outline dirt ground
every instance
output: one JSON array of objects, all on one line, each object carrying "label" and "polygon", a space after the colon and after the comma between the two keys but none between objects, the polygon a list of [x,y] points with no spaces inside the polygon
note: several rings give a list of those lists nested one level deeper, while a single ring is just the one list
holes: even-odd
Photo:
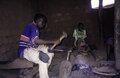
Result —
[{"label": "dirt ground", "polygon": [[[66,60],[67,56],[67,52],[58,52],[56,53],[55,54],[55,55],[52,61],[52,63],[49,68],[49,74],[50,78],[58,78],[59,74],[59,68],[62,61]],[[2,70],[0,70],[0,78],[19,78],[20,69],[14,69],[16,70],[10,69],[8,70],[6,69]],[[106,55],[104,51],[100,50],[96,50],[95,53],[96,57],[97,55],[97,60],[106,60]],[[96,74],[91,77],[92,78],[120,78],[120,76],[110,77],[103,76],[97,75]],[[92,63],[91,64],[95,63],[95,61],[91,60],[93,61],[88,61]],[[33,76],[35,77],[30,77],[33,78],[40,78],[37,76]],[[73,58],[72,57],[71,63],[74,63],[72,62],[73,60]],[[73,55],[76,53],[71,54]],[[80,75],[77,71],[76,74],[78,73]],[[75,73],[75,72],[76,71],[72,72]],[[87,78],[90,76],[86,77]],[[74,77],[77,78],[79,77]],[[28,78],[30,78],[29,76]],[[81,78],[80,76],[79,78]],[[100,53],[102,54],[99,54]]]}]

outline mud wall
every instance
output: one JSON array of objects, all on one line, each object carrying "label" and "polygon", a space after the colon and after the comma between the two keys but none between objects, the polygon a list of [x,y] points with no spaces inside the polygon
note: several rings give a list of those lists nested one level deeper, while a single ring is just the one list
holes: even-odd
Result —
[{"label": "mud wall", "polygon": [[0,61],[4,60],[7,61],[5,60],[10,60],[17,57],[18,39],[19,41],[20,34],[24,27],[24,23],[25,24],[31,21],[33,15],[36,13],[37,9],[37,4],[36,0],[30,0],[32,1],[26,0],[0,0],[0,56],[1,54],[0,59]]},{"label": "mud wall", "polygon": [[0,60],[8,60],[16,58],[17,56],[18,41],[22,30],[23,30],[25,24],[26,24],[32,21],[32,18],[34,14],[40,12],[40,13],[44,13],[48,18],[48,21],[46,30],[43,30],[42,33],[41,37],[47,39],[59,38],[62,33],[62,31],[66,31],[68,34],[68,38],[63,41],[61,45],[63,45],[71,47],[73,46],[73,40],[72,35],[73,31],[79,21],[85,24],[87,32],[87,40],[89,44],[94,44],[99,46],[99,27],[98,14],[98,10],[92,10],[90,6],[90,0],[58,0],[18,0],[0,0],[0,22],[0,56],[1,54]]}]

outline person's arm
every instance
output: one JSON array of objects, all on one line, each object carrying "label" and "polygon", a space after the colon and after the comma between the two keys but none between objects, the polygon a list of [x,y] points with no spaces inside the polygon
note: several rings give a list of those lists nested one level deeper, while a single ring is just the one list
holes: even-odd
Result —
[{"label": "person's arm", "polygon": [[45,44],[50,44],[59,43],[61,41],[59,39],[53,40],[47,40],[36,38],[35,37],[34,43],[38,45]]},{"label": "person's arm", "polygon": [[87,37],[86,30],[84,30],[84,38],[86,38]]},{"label": "person's arm", "polygon": [[76,43],[78,39],[77,29],[75,29],[73,33],[74,41],[74,45],[77,46]]}]

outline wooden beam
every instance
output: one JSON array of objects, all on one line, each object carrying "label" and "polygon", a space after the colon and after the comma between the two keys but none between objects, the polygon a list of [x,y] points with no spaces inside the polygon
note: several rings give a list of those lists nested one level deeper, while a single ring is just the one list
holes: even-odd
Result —
[{"label": "wooden beam", "polygon": [[115,37],[114,42],[114,46],[115,50],[114,48],[116,62],[116,67],[119,71],[120,69],[120,0],[115,0],[115,22],[114,35],[114,39]]},{"label": "wooden beam", "polygon": [[102,4],[103,0],[99,0],[99,7],[98,14],[99,18],[98,16],[99,20],[99,30],[100,42],[100,47],[104,45],[102,44],[103,42],[103,21],[102,17],[103,13],[102,8],[103,10]]},{"label": "wooden beam", "polygon": [[29,68],[33,67],[33,63],[25,59],[22,59],[18,58],[13,61],[9,63],[5,64],[0,64],[0,69],[18,69],[25,68]]}]

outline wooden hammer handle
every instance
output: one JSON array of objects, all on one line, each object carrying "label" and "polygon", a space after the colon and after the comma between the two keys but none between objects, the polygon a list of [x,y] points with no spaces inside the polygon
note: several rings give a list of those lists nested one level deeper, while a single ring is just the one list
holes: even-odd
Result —
[{"label": "wooden hammer handle", "polygon": [[[55,43],[51,48],[51,50],[55,48],[58,44],[59,43]],[[59,40],[60,40],[60,43],[65,37],[66,36],[62,35]]]},{"label": "wooden hammer handle", "polygon": [[[67,33],[65,32],[63,32],[63,35],[59,38],[60,42],[65,38],[67,37]],[[58,44],[59,43],[55,43],[51,48],[51,50],[55,48]]]}]

